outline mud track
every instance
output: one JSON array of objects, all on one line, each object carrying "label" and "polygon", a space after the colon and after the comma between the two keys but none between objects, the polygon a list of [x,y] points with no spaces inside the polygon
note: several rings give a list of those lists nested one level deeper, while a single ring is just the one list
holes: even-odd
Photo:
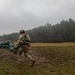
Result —
[{"label": "mud track", "polygon": [[[49,61],[51,61],[45,58],[45,57],[41,55],[41,51],[37,50],[38,49],[35,50],[34,48],[30,48],[29,54],[36,60],[35,66],[38,67],[46,67],[50,65]],[[12,60],[16,62],[19,56],[18,54],[13,54],[13,52],[11,52],[7,49],[0,49],[0,58],[8,59]],[[22,55],[21,58],[22,58],[22,62],[20,63],[23,63],[28,64],[30,61]]]}]

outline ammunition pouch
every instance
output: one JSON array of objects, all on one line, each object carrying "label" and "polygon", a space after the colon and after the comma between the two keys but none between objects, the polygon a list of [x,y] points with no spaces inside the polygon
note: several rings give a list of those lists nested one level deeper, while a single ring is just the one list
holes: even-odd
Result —
[{"label": "ammunition pouch", "polygon": [[30,46],[30,43],[29,42],[25,42],[21,45],[26,45]]},{"label": "ammunition pouch", "polygon": [[26,45],[30,46],[30,43],[28,41],[24,41],[22,45]]}]

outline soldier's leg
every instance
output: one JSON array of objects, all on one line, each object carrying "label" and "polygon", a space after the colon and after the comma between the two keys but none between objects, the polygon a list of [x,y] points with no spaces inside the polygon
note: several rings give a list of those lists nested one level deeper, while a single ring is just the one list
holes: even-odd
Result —
[{"label": "soldier's leg", "polygon": [[22,57],[22,53],[23,53],[21,46],[18,51],[18,58],[17,63],[20,63]]},{"label": "soldier's leg", "polygon": [[31,62],[32,60],[32,65],[31,65],[32,67],[35,63],[35,60],[28,54],[29,50],[29,46],[26,46],[23,48],[24,56],[30,60]]},{"label": "soldier's leg", "polygon": [[21,55],[22,55],[23,51],[21,47],[20,47],[18,51],[18,54]]},{"label": "soldier's leg", "polygon": [[29,50],[29,46],[25,46],[23,49],[24,55],[25,57],[32,61],[34,59],[28,54]]}]

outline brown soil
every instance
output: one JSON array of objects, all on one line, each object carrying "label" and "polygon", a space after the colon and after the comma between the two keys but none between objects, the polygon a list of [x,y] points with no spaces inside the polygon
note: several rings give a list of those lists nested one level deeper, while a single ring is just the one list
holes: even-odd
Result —
[{"label": "brown soil", "polygon": [[[40,67],[38,66],[42,67],[46,67],[50,65],[49,62],[51,60],[49,60],[42,56],[40,51],[38,50],[34,50],[34,48],[31,48],[29,52],[29,53],[36,61],[35,66]],[[13,54],[13,52],[11,52],[7,49],[0,49],[0,58],[10,59],[14,61],[17,61],[19,55],[17,54]],[[26,57],[25,59],[23,55],[22,60],[23,58],[22,63],[24,63],[29,64],[30,62]]]}]

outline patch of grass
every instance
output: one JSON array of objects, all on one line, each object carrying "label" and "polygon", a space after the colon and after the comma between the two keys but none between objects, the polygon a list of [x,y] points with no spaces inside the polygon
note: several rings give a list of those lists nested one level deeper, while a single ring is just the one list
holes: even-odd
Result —
[{"label": "patch of grass", "polygon": [[31,43],[32,48],[33,47],[42,46],[42,47],[47,46],[75,46],[75,42],[68,42],[70,43],[66,42],[62,42],[64,43]]},{"label": "patch of grass", "polygon": [[38,68],[34,66],[34,67],[25,66],[27,65],[23,63],[21,64],[17,64],[16,62],[9,59],[1,58],[0,61],[0,75],[49,75],[50,73],[41,68]]}]

